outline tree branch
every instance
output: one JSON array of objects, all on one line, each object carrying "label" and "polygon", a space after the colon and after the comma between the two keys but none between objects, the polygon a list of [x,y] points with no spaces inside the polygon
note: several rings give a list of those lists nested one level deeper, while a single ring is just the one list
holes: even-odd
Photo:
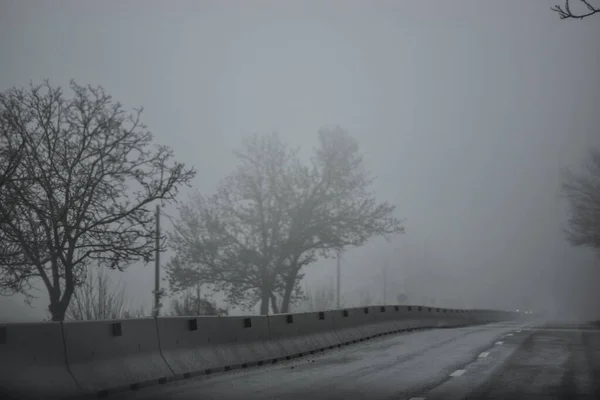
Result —
[{"label": "tree branch", "polygon": [[580,20],[593,15],[600,12],[600,8],[592,5],[590,3],[588,0],[580,0],[586,7],[588,11],[584,13],[574,14],[571,10],[570,4],[570,0],[565,0],[564,6],[557,5],[550,8],[558,14],[560,19],[580,19]]}]

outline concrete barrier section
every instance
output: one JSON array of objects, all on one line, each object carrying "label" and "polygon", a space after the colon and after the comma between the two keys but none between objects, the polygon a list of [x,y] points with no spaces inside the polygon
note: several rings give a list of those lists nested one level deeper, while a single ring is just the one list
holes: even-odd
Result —
[{"label": "concrete barrier section", "polygon": [[267,316],[259,316],[245,317],[231,316],[231,317],[220,317],[219,336],[216,340],[219,345],[215,347],[219,354],[225,361],[228,367],[246,364],[269,361],[275,359],[281,358],[285,353],[280,344],[275,340],[270,340],[269,323]]},{"label": "concrete barrier section", "polygon": [[375,320],[374,324],[370,325],[368,332],[371,336],[385,334],[401,330],[398,319],[401,314],[401,306],[374,306],[370,307],[370,311],[373,315]]},{"label": "concrete barrier section", "polygon": [[217,316],[192,316],[188,317],[157,317],[158,332],[162,354],[166,362],[177,377],[187,377],[220,369],[226,366],[228,362],[223,355],[224,351],[218,349],[224,345],[221,335],[221,318]]},{"label": "concrete barrier section", "polygon": [[432,311],[432,317],[434,318],[435,322],[435,323],[434,327],[441,328],[450,326],[449,323],[448,319],[447,310],[443,308],[435,307]]},{"label": "concrete barrier section", "polygon": [[155,318],[144,318],[120,321],[67,322],[63,324],[66,349],[67,361],[78,384],[87,392],[102,392],[106,390],[119,390],[139,387],[165,381],[173,378],[173,374],[161,355]]},{"label": "concrete barrier section", "polygon": [[333,315],[333,320],[335,331],[337,335],[342,343],[350,343],[371,337],[372,327],[367,327],[365,326],[374,324],[375,320],[375,315],[371,313],[369,307],[363,307],[359,308],[353,308],[341,310],[336,310]]},{"label": "concrete barrier section", "polygon": [[271,335],[271,339],[275,340],[280,344],[284,351],[285,356],[293,356],[300,355],[326,348],[337,346],[340,342],[334,331],[333,322],[333,316],[332,312],[311,312],[313,313],[293,314],[285,314],[269,316],[269,327]]},{"label": "concrete barrier section", "polygon": [[23,398],[48,399],[78,396],[82,394],[67,366],[61,323],[57,322],[46,322],[44,323],[20,323],[0,325],[0,398],[11,396],[15,398]]},{"label": "concrete barrier section", "polygon": [[[394,310],[391,314],[395,323],[397,330],[403,331],[413,329],[419,327],[418,321],[417,320],[415,308],[412,306],[402,305],[394,306]],[[396,311],[395,307],[398,307],[398,310]]]},{"label": "concrete barrier section", "polygon": [[283,350],[282,356],[286,357],[300,355],[298,354],[309,352],[312,348],[316,346],[313,342],[311,345],[311,339],[302,334],[301,326],[304,322],[301,314],[277,314],[268,317],[269,323],[269,328],[271,339],[276,340],[280,345]]},{"label": "concrete barrier section", "polygon": [[341,340],[337,335],[334,328],[334,315],[335,311],[323,311],[321,312],[312,312],[304,314],[304,321],[301,332],[304,334],[311,335],[316,345],[317,343],[317,349],[333,348],[341,344]]},{"label": "concrete barrier section", "polygon": [[[398,306],[386,306],[386,311],[382,312],[378,309],[377,319],[384,321],[389,320],[393,321],[392,329],[396,331],[401,331],[426,327],[431,327],[431,316],[422,306],[420,311],[418,306],[406,305],[400,305]],[[383,330],[388,330],[386,326]]]},{"label": "concrete barrier section", "polygon": [[436,322],[434,318],[433,319],[432,309],[429,307],[414,305],[403,306],[405,313],[403,317],[401,325],[402,329],[412,329],[431,328],[435,326]]},{"label": "concrete barrier section", "polygon": [[463,321],[459,312],[461,310],[453,309],[448,309],[448,317],[447,315],[448,326],[457,327],[462,325]]},{"label": "concrete barrier section", "polygon": [[9,395],[19,398],[63,398],[89,394],[98,395],[165,382],[171,379],[239,367],[300,355],[366,339],[386,333],[410,329],[472,325],[523,319],[523,313],[491,310],[455,310],[414,305],[369,307],[311,313],[242,317],[183,317],[147,318],[119,321],[102,321],[0,325],[0,396]]}]

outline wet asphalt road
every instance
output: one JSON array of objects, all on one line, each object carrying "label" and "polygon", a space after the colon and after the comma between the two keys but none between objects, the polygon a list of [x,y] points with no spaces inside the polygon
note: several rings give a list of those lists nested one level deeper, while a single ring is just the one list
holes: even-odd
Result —
[{"label": "wet asphalt road", "polygon": [[525,329],[502,338],[502,344],[497,345],[486,359],[481,358],[466,367],[462,377],[449,381],[420,396],[426,399],[504,400],[521,399],[537,400],[600,399],[600,329],[589,325],[567,324],[545,324],[531,329]]},{"label": "wet asphalt road", "polygon": [[388,337],[275,366],[270,366],[192,379],[144,389],[111,397],[115,399],[175,400],[190,399],[215,400],[264,400],[271,399],[352,400],[356,399],[381,400],[421,399],[428,400],[497,400],[527,399],[532,400],[600,399],[600,329],[584,325],[564,324],[499,323],[484,326],[414,332]]}]

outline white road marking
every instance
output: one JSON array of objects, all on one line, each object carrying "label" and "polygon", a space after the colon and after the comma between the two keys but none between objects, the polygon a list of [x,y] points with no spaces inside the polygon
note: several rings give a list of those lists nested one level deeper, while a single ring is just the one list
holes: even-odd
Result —
[{"label": "white road marking", "polygon": [[463,374],[467,371],[463,369],[459,369],[450,374],[450,376],[454,377],[458,377],[463,375]]},{"label": "white road marking", "polygon": [[514,336],[512,335],[514,334],[511,333],[507,334],[507,336]]},{"label": "white road marking", "polygon": [[600,333],[600,329],[586,329],[566,328],[525,328],[522,330],[528,331],[549,332],[581,332]]},{"label": "white road marking", "polygon": [[426,400],[426,398],[424,397],[413,397],[408,400]]},{"label": "white road marking", "polygon": [[479,358],[484,358],[489,357],[487,356],[491,353],[487,352],[482,352],[479,356]]},{"label": "white road marking", "polygon": [[519,333],[522,331],[520,330],[515,331],[518,333]]},{"label": "white road marking", "polygon": [[501,345],[504,343],[501,341],[499,341],[494,344],[496,345]]}]

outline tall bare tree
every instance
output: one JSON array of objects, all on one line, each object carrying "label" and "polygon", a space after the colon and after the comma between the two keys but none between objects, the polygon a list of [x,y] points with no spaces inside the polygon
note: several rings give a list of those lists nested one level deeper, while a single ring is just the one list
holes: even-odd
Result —
[{"label": "tall bare tree", "polygon": [[[0,201],[2,201],[6,211],[4,214],[0,213],[0,242],[7,242],[4,237],[3,230],[6,226],[16,211],[16,206],[17,200],[15,195],[8,192],[5,188],[9,185],[22,184],[23,177],[18,169],[22,160],[25,147],[25,139],[15,135],[11,128],[14,118],[10,113],[0,113]],[[10,246],[6,245],[3,253],[0,253],[0,265],[2,265],[2,258],[20,253],[18,246]],[[0,94],[0,102],[7,101]]]},{"label": "tall bare tree", "polygon": [[[170,245],[176,254],[167,266],[172,291],[181,291],[194,286],[199,282],[212,284],[228,294],[229,302],[246,309],[250,309],[260,302],[262,314],[268,314],[269,304],[277,314],[276,293],[282,292],[282,285],[274,274],[274,267],[282,241],[281,232],[282,226],[288,223],[284,208],[291,194],[286,192],[293,183],[288,178],[295,175],[299,166],[295,157],[296,153],[285,146],[275,134],[263,137],[255,136],[244,141],[244,151],[236,153],[241,162],[233,174],[222,180],[216,193],[208,198],[197,194],[179,209],[179,221],[175,222],[175,231],[170,236]],[[266,152],[269,157],[256,162]],[[282,194],[287,197],[279,198]]]},{"label": "tall bare tree", "polygon": [[287,312],[297,283],[302,279],[301,269],[316,260],[318,255],[329,257],[334,257],[341,248],[362,246],[370,239],[377,236],[382,236],[387,239],[392,235],[404,233],[404,228],[400,220],[393,216],[396,207],[386,202],[378,202],[370,188],[375,178],[366,170],[359,148],[358,142],[343,129],[337,127],[333,129],[320,129],[319,134],[319,145],[316,149],[310,166],[304,168],[299,180],[299,190],[294,197],[299,199],[290,210],[290,225],[285,244],[285,262],[277,264],[277,272],[285,283],[283,302],[281,307],[283,312]]},{"label": "tall bare tree", "polygon": [[243,150],[237,153],[241,164],[234,173],[222,181],[217,194],[207,198],[198,195],[180,209],[180,217],[170,241],[175,254],[168,267],[171,287],[179,291],[199,281],[214,283],[227,292],[232,303],[252,306],[260,301],[262,314],[266,314],[271,303],[274,312],[288,312],[293,300],[302,297],[300,283],[303,277],[302,268],[322,257],[333,256],[337,250],[350,246],[360,246],[374,236],[387,236],[404,232],[400,221],[393,216],[394,206],[387,203],[378,203],[369,189],[373,179],[365,170],[357,142],[341,128],[320,130],[319,143],[309,164],[303,164],[297,155],[297,150],[291,149],[276,135],[254,136],[245,141]]},{"label": "tall bare tree", "polygon": [[0,194],[0,236],[0,288],[3,293],[30,293],[31,285],[41,280],[48,292],[50,300],[49,309],[55,321],[62,321],[76,287],[84,282],[86,271],[91,265],[121,270],[136,260],[150,261],[153,256],[154,216],[152,206],[156,201],[171,201],[181,185],[188,184],[196,172],[173,160],[172,149],[152,144],[152,135],[140,121],[142,109],[128,113],[100,87],[80,86],[71,80],[72,97],[66,97],[61,89],[53,87],[47,82],[24,89],[14,88],[0,94],[1,135],[8,137],[8,151],[15,153],[24,142],[20,161],[14,173],[20,178],[5,183]]},{"label": "tall bare tree", "polygon": [[565,0],[564,6],[557,5],[551,8],[554,11],[558,14],[560,19],[583,19],[598,13],[600,13],[600,6],[596,6],[592,4],[592,0],[579,0],[580,6],[582,7],[577,7],[582,11],[577,11],[573,12],[571,6],[570,0]]},{"label": "tall bare tree", "polygon": [[600,253],[600,150],[596,149],[592,149],[582,171],[577,174],[568,170],[565,173],[562,186],[562,191],[569,203],[570,209],[570,216],[568,220],[568,226],[565,232],[570,243],[576,246],[588,247]]}]

